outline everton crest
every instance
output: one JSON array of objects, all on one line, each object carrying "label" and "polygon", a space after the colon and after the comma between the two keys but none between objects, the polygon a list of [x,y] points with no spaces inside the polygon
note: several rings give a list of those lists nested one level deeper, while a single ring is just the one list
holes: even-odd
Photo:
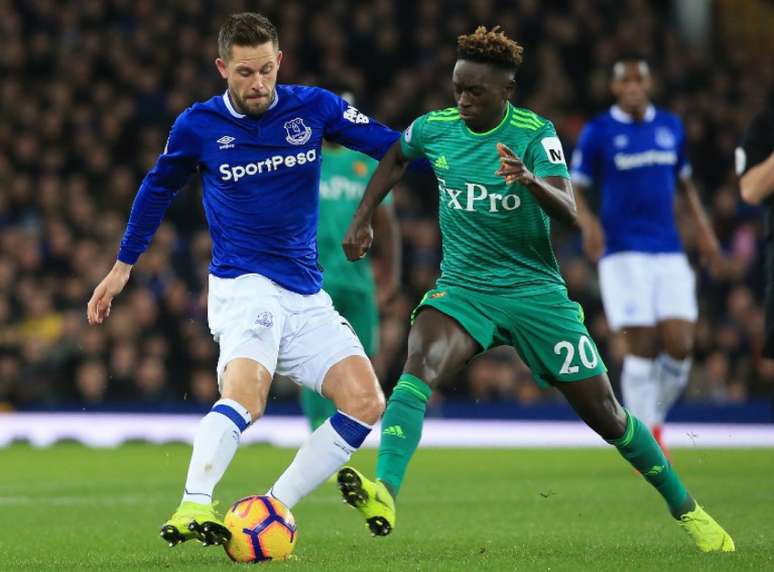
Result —
[{"label": "everton crest", "polygon": [[676,144],[676,140],[674,134],[670,129],[663,127],[658,127],[655,134],[655,141],[660,147],[669,149],[674,148]]},{"label": "everton crest", "polygon": [[308,142],[312,133],[312,129],[305,125],[302,118],[295,118],[283,124],[287,134],[286,139],[289,143],[296,145],[302,145]]},{"label": "everton crest", "polygon": [[254,323],[257,325],[262,326],[266,328],[271,328],[273,325],[273,316],[271,312],[261,312],[256,319]]}]

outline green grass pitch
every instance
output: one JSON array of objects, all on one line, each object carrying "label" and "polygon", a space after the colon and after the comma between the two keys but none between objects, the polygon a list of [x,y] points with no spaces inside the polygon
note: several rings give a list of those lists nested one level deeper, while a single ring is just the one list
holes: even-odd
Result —
[{"label": "green grass pitch", "polygon": [[[662,499],[610,449],[578,450],[464,450],[425,449],[417,454],[400,498],[397,528],[389,538],[372,538],[354,510],[341,503],[334,485],[328,482],[294,509],[300,532],[295,561],[261,565],[261,569],[305,571],[512,570],[774,570],[774,454],[773,450],[675,450],[674,462],[689,487],[709,511],[729,530],[736,542],[736,554],[699,554],[666,512]],[[0,452],[0,570],[138,570],[181,571],[237,570],[220,547],[204,548],[192,541],[170,550],[158,536],[159,527],[178,503],[190,451],[189,446],[130,444],[113,450],[93,450],[69,443],[44,450],[17,444]],[[259,446],[242,447],[216,494],[224,505],[247,494],[263,493],[291,459],[295,451]],[[376,452],[366,450],[355,455],[354,464],[372,473]]]}]

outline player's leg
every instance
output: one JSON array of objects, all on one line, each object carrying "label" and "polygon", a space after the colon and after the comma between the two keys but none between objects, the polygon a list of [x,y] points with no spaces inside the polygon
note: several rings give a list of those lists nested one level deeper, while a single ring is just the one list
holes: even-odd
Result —
[{"label": "player's leg", "polygon": [[421,437],[426,405],[433,389],[446,379],[460,370],[479,350],[480,346],[455,319],[431,307],[426,307],[419,314],[410,331],[408,343],[408,356],[401,376],[389,400],[382,422],[382,434],[377,463],[377,481],[371,481],[353,467],[346,467],[339,471],[338,479],[344,500],[357,509],[364,517],[373,535],[383,536],[389,534],[396,524],[395,500],[402,484],[408,464],[418,446]]},{"label": "player's leg", "polygon": [[221,398],[199,424],[195,438],[181,504],[161,530],[161,536],[172,546],[195,536],[205,544],[221,544],[230,537],[219,516],[215,513],[212,501],[213,489],[222,478],[237,450],[242,432],[263,414],[272,377],[268,370],[258,362],[247,358],[237,358],[228,363],[222,376]]},{"label": "player's leg", "polygon": [[358,339],[346,321],[334,309],[327,294],[321,292],[312,296],[288,296],[285,303],[292,306],[287,335],[283,337],[277,370],[278,374],[289,377],[332,400],[338,410],[313,432],[302,446],[291,464],[270,489],[271,494],[290,508],[338,470],[361,445],[384,410],[384,397],[372,367]]},{"label": "player's leg", "polygon": [[279,304],[277,287],[266,278],[256,275],[250,275],[234,279],[224,279],[210,276],[208,296],[208,320],[212,333],[220,348],[217,375],[221,397],[201,421],[196,433],[181,505],[161,530],[161,536],[172,545],[196,536],[205,544],[220,543],[227,539],[228,532],[214,511],[212,500],[213,491],[236,453],[242,432],[263,413],[277,358],[285,317]]},{"label": "player's leg", "polygon": [[656,359],[656,376],[659,382],[660,393],[657,402],[657,418],[653,429],[654,435],[661,446],[667,451],[661,434],[668,412],[679,398],[688,383],[692,363],[691,356],[693,349],[695,324],[690,321],[678,319],[669,319],[659,322],[658,328],[663,350]]},{"label": "player's leg", "polygon": [[313,432],[299,450],[291,464],[270,489],[269,493],[290,508],[325,481],[350,459],[351,455],[359,448],[384,410],[384,397],[369,360],[363,356],[353,355],[342,360],[330,368],[323,383],[323,393],[335,404],[336,412]]},{"label": "player's leg", "polygon": [[[336,412],[336,408],[331,400],[319,393],[305,386],[300,386],[300,401],[301,407],[309,425],[311,431],[314,431]],[[333,305],[340,314],[349,320],[348,314],[350,307],[350,300],[342,290],[326,286],[325,290],[331,298]]]},{"label": "player's leg", "polygon": [[695,289],[695,275],[684,254],[665,254],[659,256],[660,262],[657,266],[656,283],[656,310],[658,333],[662,351],[656,359],[656,375],[659,382],[659,398],[657,402],[657,419],[656,428],[660,431],[668,412],[680,396],[687,385],[691,367],[691,355],[693,350],[695,323],[698,316],[698,308]]},{"label": "player's leg", "polygon": [[[378,342],[379,313],[373,293],[367,290],[361,291],[349,289],[334,288],[326,290],[330,296],[336,310],[349,322],[360,341],[368,357],[372,358],[376,355]],[[316,429],[336,412],[336,407],[331,400],[316,392],[306,387],[302,387],[300,396],[302,409],[312,431]]]},{"label": "player's leg", "polygon": [[306,387],[301,387],[299,397],[302,411],[309,425],[310,430],[313,431],[325,422],[336,410],[335,405],[330,400],[323,396]]},{"label": "player's leg", "polygon": [[615,397],[606,374],[602,374],[583,380],[555,384],[582,420],[605,440],[617,447],[619,451],[662,495],[667,503],[672,514],[677,517],[693,509],[693,501],[655,442],[649,430],[638,418],[621,407]]},{"label": "player's leg", "polygon": [[578,414],[588,425],[604,439],[616,447],[620,454],[659,492],[666,502],[672,515],[677,518],[701,551],[734,551],[734,544],[731,538],[693,499],[648,429],[637,417],[629,413],[618,404],[606,374],[578,381],[555,384]]},{"label": "player's leg", "polygon": [[655,327],[627,327],[622,330],[622,334],[625,344],[625,353],[621,375],[621,392],[625,407],[642,421],[655,435],[660,445],[660,425],[662,421],[659,414],[659,401],[661,397],[661,386],[659,382],[656,357],[658,353],[660,343],[659,332]]},{"label": "player's leg", "polygon": [[660,397],[660,386],[657,376],[655,359],[659,351],[659,336],[655,327],[657,320],[656,292],[657,288],[657,270],[654,255],[634,252],[621,252],[603,258],[599,264],[600,285],[605,312],[612,331],[621,332],[626,347],[621,376],[621,391],[625,407],[652,429],[658,422],[658,401]]},{"label": "player's leg", "polygon": [[619,405],[611,388],[604,364],[583,323],[583,314],[579,305],[568,300],[564,292],[548,292],[500,302],[501,306],[509,310],[514,324],[511,333],[514,345],[530,368],[537,381],[557,387],[582,419],[602,437],[617,448],[619,452],[665,499],[671,512],[689,532],[701,550],[733,550],[733,541],[692,499],[646,425]]},{"label": "player's leg", "polygon": [[454,375],[480,350],[479,345],[455,319],[433,308],[425,308],[418,316],[409,333],[407,357],[402,374],[391,395],[383,420],[381,442],[378,455],[376,474],[377,479],[384,482],[393,497],[397,497],[404,478],[407,466],[420,441],[427,402],[432,392],[440,383]]}]

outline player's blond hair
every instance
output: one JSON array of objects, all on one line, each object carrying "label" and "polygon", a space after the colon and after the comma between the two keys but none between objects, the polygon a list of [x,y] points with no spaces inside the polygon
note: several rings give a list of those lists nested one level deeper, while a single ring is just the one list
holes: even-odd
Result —
[{"label": "player's blond hair", "polygon": [[484,26],[479,26],[473,33],[459,36],[457,44],[457,58],[482,63],[487,63],[516,72],[522,62],[523,47],[515,41],[507,37],[499,26],[494,26],[490,31]]}]

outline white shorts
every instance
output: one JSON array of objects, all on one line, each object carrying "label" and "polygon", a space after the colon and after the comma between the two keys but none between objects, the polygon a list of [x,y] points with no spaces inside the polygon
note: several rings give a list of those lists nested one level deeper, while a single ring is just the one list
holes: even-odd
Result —
[{"label": "white shorts", "polygon": [[679,319],[695,322],[698,316],[698,310],[695,289],[695,275],[683,253],[654,254],[637,252],[622,252],[603,257],[599,264],[599,275],[602,298],[608,322],[613,330],[636,326],[649,327],[668,319]]},{"label": "white shorts", "polygon": [[249,274],[230,279],[209,275],[208,320],[211,332],[220,349],[217,371],[218,387],[222,390],[222,378],[226,365],[235,358],[249,358],[263,365],[271,374],[289,378],[296,383],[320,393],[324,378],[330,367],[349,356],[366,356],[361,343],[348,323],[333,307],[330,296],[322,290],[313,295],[303,295],[287,290],[266,277],[256,274]]}]

